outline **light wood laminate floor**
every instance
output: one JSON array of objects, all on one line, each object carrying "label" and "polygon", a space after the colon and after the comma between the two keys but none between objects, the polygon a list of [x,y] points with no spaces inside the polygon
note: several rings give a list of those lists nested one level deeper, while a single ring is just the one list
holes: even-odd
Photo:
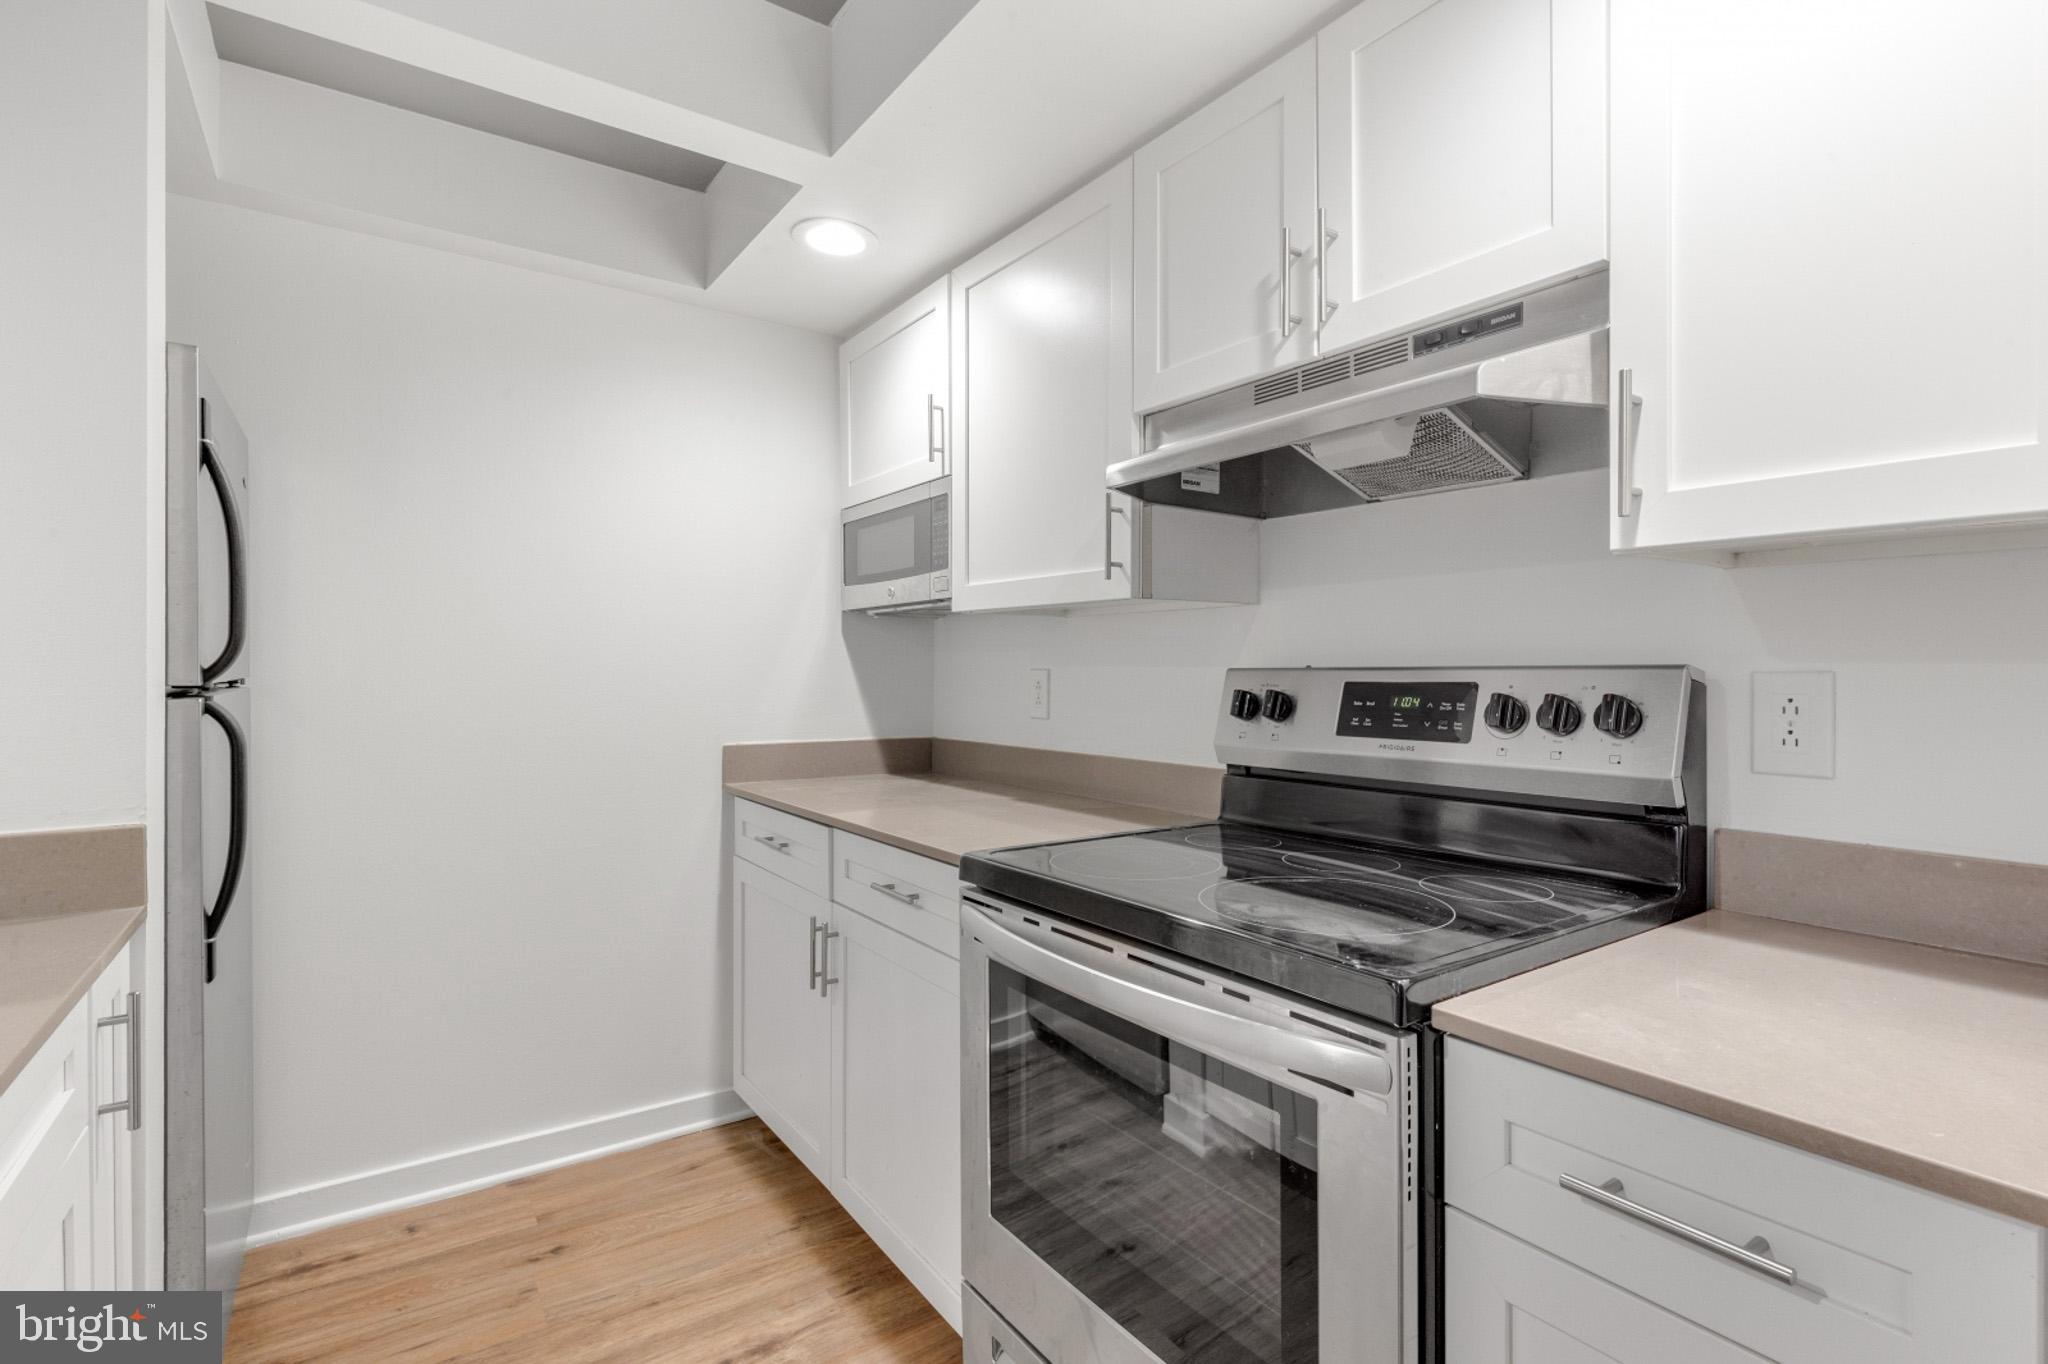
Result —
[{"label": "light wood laminate floor", "polygon": [[756,1120],[749,1120],[254,1250],[245,1266],[227,1353],[230,1364],[368,1361],[385,1364],[488,1359],[496,1364],[654,1361],[871,1364],[959,1364],[961,1341],[792,1154]]}]

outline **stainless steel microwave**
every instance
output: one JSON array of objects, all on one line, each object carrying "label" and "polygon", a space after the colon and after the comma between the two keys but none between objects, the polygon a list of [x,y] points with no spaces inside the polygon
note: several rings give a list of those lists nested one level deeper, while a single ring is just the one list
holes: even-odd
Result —
[{"label": "stainless steel microwave", "polygon": [[842,511],[843,565],[843,610],[874,614],[941,615],[950,609],[950,478],[941,478]]}]

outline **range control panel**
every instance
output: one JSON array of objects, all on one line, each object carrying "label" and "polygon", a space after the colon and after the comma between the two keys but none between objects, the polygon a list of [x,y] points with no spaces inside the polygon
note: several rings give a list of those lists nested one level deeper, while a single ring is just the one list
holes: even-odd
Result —
[{"label": "range control panel", "polygon": [[1696,670],[1681,666],[1622,666],[1601,668],[1344,669],[1234,669],[1228,673],[1216,738],[1218,757],[1227,764],[1429,785],[1672,807],[1682,805],[1688,745],[1705,739],[1689,732],[1695,691],[1705,685]]},{"label": "range control panel", "polygon": [[1378,737],[1437,743],[1464,743],[1470,741],[1477,716],[1477,683],[1353,681],[1345,683],[1341,692],[1336,731],[1339,737],[1367,738]]}]

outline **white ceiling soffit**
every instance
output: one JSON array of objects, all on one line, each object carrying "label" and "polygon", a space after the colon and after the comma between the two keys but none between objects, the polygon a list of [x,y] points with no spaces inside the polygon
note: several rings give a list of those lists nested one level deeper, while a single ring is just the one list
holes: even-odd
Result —
[{"label": "white ceiling soffit", "polygon": [[822,24],[830,24],[847,0],[769,0],[774,4]]},{"label": "white ceiling soffit", "polygon": [[208,4],[210,24],[219,59],[254,68],[697,191],[704,190],[725,163],[705,155],[404,63],[216,4]]},{"label": "white ceiling soffit", "polygon": [[[757,0],[198,0],[171,0],[174,120],[171,188],[845,335],[1314,29],[1350,0],[842,0],[828,25]],[[849,217],[875,232],[877,246],[857,259],[825,259],[796,244],[788,228],[809,216]]]}]

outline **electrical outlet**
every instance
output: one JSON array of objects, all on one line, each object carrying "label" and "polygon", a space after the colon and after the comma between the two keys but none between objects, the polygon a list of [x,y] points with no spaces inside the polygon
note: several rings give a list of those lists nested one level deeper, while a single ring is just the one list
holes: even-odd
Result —
[{"label": "electrical outlet", "polygon": [[1830,672],[1759,672],[1752,674],[1752,770],[1758,773],[1825,778],[1834,777],[1834,674]]},{"label": "electrical outlet", "polygon": [[1041,720],[1050,719],[1050,669],[1037,668],[1029,670],[1028,701],[1028,718]]}]

